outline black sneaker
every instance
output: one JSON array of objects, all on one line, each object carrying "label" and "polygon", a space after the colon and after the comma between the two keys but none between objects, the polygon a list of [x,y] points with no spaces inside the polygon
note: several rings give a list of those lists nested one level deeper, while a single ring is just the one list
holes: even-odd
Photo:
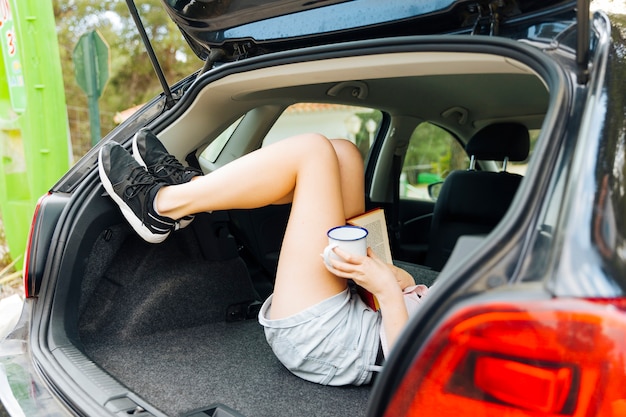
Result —
[{"label": "black sneaker", "polygon": [[138,163],[145,167],[157,178],[171,185],[181,184],[188,182],[193,178],[197,176],[203,175],[201,171],[195,168],[183,166],[173,155],[169,154],[167,150],[158,138],[149,129],[142,129],[135,134],[132,145],[133,156]]},{"label": "black sneaker", "polygon": [[[194,177],[204,175],[201,171],[197,169],[183,166],[173,155],[169,154],[167,150],[158,138],[149,129],[142,129],[134,136],[132,144],[133,156],[138,163],[147,168],[148,171],[158,179],[163,181],[168,184],[173,185],[189,182]],[[191,215],[184,217],[178,221],[176,229],[185,227],[193,221],[194,217]]]},{"label": "black sneaker", "polygon": [[123,215],[136,232],[146,241],[152,243],[159,243],[166,239],[176,225],[175,220],[157,214],[154,208],[154,200],[158,190],[168,184],[158,180],[142,166],[121,146],[115,143],[107,143],[100,148],[99,155],[99,174],[105,189],[120,208]]}]

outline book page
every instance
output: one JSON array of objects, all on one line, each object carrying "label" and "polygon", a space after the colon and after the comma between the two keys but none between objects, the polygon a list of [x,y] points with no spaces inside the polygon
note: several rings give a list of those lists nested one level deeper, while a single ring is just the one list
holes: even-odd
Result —
[{"label": "book page", "polygon": [[348,220],[348,223],[351,224],[363,227],[368,230],[367,243],[381,260],[387,263],[392,263],[392,258],[385,216],[383,209],[376,209],[355,217]]},{"label": "book page", "polygon": [[[362,227],[368,230],[367,240],[367,244],[384,263],[392,264],[392,257],[385,215],[383,209],[378,208],[352,218],[347,221],[348,224]],[[363,288],[357,286],[359,294],[366,304],[375,311],[379,310],[379,305],[375,296]]]}]

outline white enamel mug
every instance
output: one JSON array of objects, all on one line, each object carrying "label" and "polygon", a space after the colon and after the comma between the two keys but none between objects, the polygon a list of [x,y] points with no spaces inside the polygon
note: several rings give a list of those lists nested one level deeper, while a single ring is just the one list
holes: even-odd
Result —
[{"label": "white enamel mug", "polygon": [[367,242],[366,240],[368,233],[367,229],[357,226],[346,225],[332,228],[327,233],[329,243],[324,250],[323,255],[325,263],[330,267],[330,259],[342,260],[338,255],[334,253],[333,249],[337,247],[346,252],[357,255],[365,256],[367,253]]}]

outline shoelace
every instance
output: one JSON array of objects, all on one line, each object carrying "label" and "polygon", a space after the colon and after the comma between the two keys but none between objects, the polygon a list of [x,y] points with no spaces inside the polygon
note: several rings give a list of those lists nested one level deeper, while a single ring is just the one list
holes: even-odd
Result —
[{"label": "shoelace", "polygon": [[130,183],[124,190],[125,197],[131,198],[135,197],[141,192],[147,194],[148,190],[151,186],[155,184],[155,180],[153,176],[146,171],[144,167],[140,166],[133,167],[127,178]]},{"label": "shoelace", "polygon": [[[124,194],[129,198],[133,198],[139,194],[147,195],[150,189],[155,183],[155,178],[149,173],[146,170],[143,166],[138,166],[133,168],[127,178],[130,183],[124,190]],[[148,216],[148,205],[143,201],[141,205],[142,213],[141,222],[146,226],[146,219]]]},{"label": "shoelace", "polygon": [[178,162],[178,160],[173,156],[169,154],[165,156],[151,167],[152,172],[161,177],[163,176],[162,173],[165,173],[165,176],[172,178],[178,183],[184,182],[184,174],[186,170],[184,166]]}]

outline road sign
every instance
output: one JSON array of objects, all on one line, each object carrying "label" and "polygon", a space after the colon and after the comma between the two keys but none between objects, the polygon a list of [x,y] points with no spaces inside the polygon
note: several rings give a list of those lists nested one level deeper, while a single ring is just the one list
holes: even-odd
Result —
[{"label": "road sign", "polygon": [[88,99],[91,138],[94,145],[99,141],[101,135],[100,128],[100,121],[98,101],[106,85],[109,75],[109,47],[101,36],[97,31],[91,31],[81,36],[73,52],[73,57],[76,79],[78,84],[87,95]]},{"label": "road sign", "polygon": [[108,80],[110,63],[109,58],[109,47],[98,31],[91,31],[81,36],[73,52],[73,59],[76,79],[78,84],[88,96],[100,97],[105,87]]}]

